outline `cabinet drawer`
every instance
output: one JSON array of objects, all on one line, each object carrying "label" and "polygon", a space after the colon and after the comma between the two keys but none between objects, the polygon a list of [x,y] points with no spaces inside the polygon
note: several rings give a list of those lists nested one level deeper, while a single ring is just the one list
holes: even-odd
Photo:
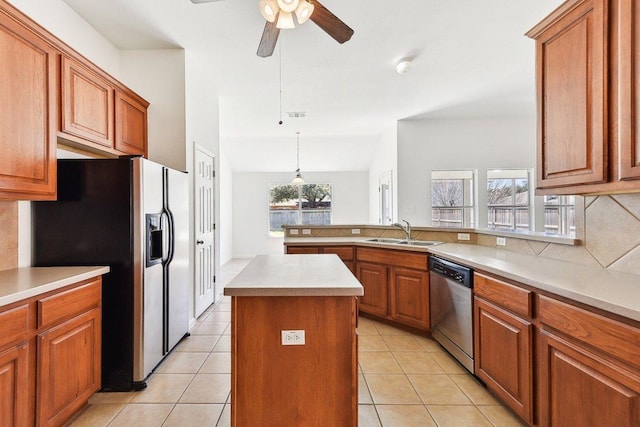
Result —
[{"label": "cabinet drawer", "polygon": [[287,246],[286,250],[287,254],[316,254],[320,253],[318,247],[308,246]]},{"label": "cabinet drawer", "polygon": [[44,298],[38,300],[38,328],[50,326],[65,319],[73,317],[90,309],[100,304],[101,294],[101,278],[72,289]]},{"label": "cabinet drawer", "polygon": [[29,328],[28,305],[26,304],[0,313],[0,325],[2,325],[0,331],[0,348],[8,344],[19,342],[27,338]]},{"label": "cabinet drawer", "polygon": [[337,254],[341,260],[346,261],[352,261],[354,258],[354,247],[336,246],[327,246],[323,248],[323,253],[328,254]]},{"label": "cabinet drawer", "polygon": [[640,329],[619,322],[544,296],[538,295],[537,314],[541,323],[569,336],[598,350],[640,367],[640,360],[638,356],[640,352]]},{"label": "cabinet drawer", "polygon": [[532,318],[532,307],[533,293],[529,291],[496,279],[476,273],[474,280],[474,291],[475,295],[479,296],[525,317]]},{"label": "cabinet drawer", "polygon": [[364,261],[384,264],[394,266],[410,268],[426,271],[427,269],[427,254],[420,254],[402,250],[361,248],[357,248],[357,261]]}]

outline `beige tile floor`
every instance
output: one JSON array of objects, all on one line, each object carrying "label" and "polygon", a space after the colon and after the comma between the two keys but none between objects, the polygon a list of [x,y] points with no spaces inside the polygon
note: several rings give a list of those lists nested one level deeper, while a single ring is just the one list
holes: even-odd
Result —
[{"label": "beige tile floor", "polygon": [[[359,318],[359,427],[386,427],[437,426],[441,427],[494,426],[498,427],[523,426],[520,422],[481,386],[434,341],[366,318]],[[130,426],[142,427],[169,426],[218,426],[225,427],[230,425],[230,301],[225,297],[201,316],[187,338],[168,356],[149,379],[147,389],[139,392],[119,393],[97,393],[90,400],[89,405],[67,425],[75,427]],[[239,270],[240,261],[227,266],[226,282]]]}]

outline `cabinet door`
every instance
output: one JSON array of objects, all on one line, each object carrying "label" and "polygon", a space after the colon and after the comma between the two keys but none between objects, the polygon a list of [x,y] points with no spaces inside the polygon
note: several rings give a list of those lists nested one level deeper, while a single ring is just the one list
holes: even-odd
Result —
[{"label": "cabinet door", "polygon": [[427,330],[430,328],[429,307],[429,272],[400,268],[392,268],[390,270],[390,318],[404,324]]},{"label": "cabinet door", "polygon": [[636,77],[640,71],[640,5],[635,1],[617,1],[617,8],[619,28],[620,33],[617,40],[618,58],[617,68],[619,82],[617,95],[619,99],[616,119],[618,123],[617,127],[619,148],[619,158],[618,162],[619,174],[618,178],[622,180],[640,179],[640,80]]},{"label": "cabinet door", "polygon": [[550,24],[542,25],[543,29],[534,29],[528,34],[537,40],[537,113],[538,117],[537,166],[537,188],[549,188],[605,182],[607,178],[607,126],[608,122],[607,107],[607,44],[608,0],[586,0],[570,3],[577,6]]},{"label": "cabinet door", "polygon": [[319,254],[320,252],[320,248],[311,246],[287,246],[287,254]]},{"label": "cabinet door", "polygon": [[474,370],[476,375],[515,412],[531,425],[533,421],[533,327],[531,323],[500,308],[482,299],[475,297],[474,302],[475,351]]},{"label": "cabinet door", "polygon": [[364,312],[383,317],[387,317],[388,313],[388,271],[387,267],[383,265],[364,263],[357,263],[357,277],[364,289],[364,294],[360,299],[360,310]]},{"label": "cabinet door", "polygon": [[57,97],[58,59],[56,50],[35,33],[23,26],[9,14],[10,7],[3,3],[0,7],[0,62],[2,69],[0,76],[0,98],[3,108],[0,118],[0,199],[13,199],[46,200],[55,199],[56,187],[56,157]]},{"label": "cabinet door", "polygon": [[0,397],[0,427],[28,426],[31,421],[31,417],[29,413],[29,401],[30,397],[28,391],[30,388],[28,385],[28,342],[0,353]]},{"label": "cabinet door", "polygon": [[70,58],[62,57],[62,76],[61,131],[65,133],[85,139],[110,148],[114,146],[114,89],[107,81]]},{"label": "cabinet door", "polygon": [[115,121],[116,125],[116,131],[115,148],[123,153],[147,156],[147,104],[142,100],[120,90],[117,90],[115,95],[116,109]]},{"label": "cabinet door", "polygon": [[605,426],[628,427],[637,426],[640,419],[640,375],[637,370],[630,370],[609,360],[605,360],[582,347],[544,330],[540,330],[539,335],[539,389],[540,411],[539,426]]},{"label": "cabinet door", "polygon": [[100,386],[101,338],[100,332],[101,324],[100,309],[93,309],[38,335],[37,390],[37,411],[36,418],[38,426],[58,426],[74,414]]}]

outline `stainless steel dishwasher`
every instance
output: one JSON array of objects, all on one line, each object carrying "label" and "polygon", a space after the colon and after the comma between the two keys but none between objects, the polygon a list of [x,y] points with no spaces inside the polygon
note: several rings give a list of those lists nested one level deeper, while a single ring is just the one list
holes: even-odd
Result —
[{"label": "stainless steel dishwasher", "polygon": [[468,370],[473,373],[473,331],[472,308],[473,269],[433,256],[429,256],[430,284],[430,305],[432,336],[437,341]]}]

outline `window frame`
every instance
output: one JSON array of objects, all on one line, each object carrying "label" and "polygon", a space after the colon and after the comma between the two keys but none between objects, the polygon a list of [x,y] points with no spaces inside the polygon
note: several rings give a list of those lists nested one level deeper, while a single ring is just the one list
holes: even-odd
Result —
[{"label": "window frame", "polygon": [[[477,171],[468,169],[450,169],[446,170],[432,170],[430,175],[431,197],[431,220],[432,226],[445,229],[456,228],[474,228],[477,221],[476,205],[477,195]],[[461,205],[434,205],[434,181],[462,181],[462,186],[463,192]],[[441,221],[448,221],[441,219],[441,213],[447,210],[452,211],[460,211],[461,221],[451,220],[443,226]],[[433,212],[439,212],[437,220]]]},{"label": "window frame", "polygon": [[[296,185],[289,183],[272,183],[268,184],[269,199],[268,200],[268,214],[267,219],[268,237],[284,237],[284,231],[272,230],[272,223],[271,214],[278,211],[278,209],[272,209],[272,201],[271,192],[274,187],[297,187],[298,194],[296,199],[287,199],[295,202],[296,219],[295,224],[285,223],[281,225],[307,225],[311,226],[316,224],[304,223],[304,211],[329,211],[329,223],[323,222],[322,225],[331,225],[333,222],[333,185],[329,183],[324,183],[320,184],[312,182],[308,182],[301,185]],[[304,208],[303,204],[305,199],[303,199],[303,186],[318,185],[327,186],[329,189],[329,207],[324,209]]]},{"label": "window frame", "polygon": [[[533,201],[531,189],[531,178],[532,174],[530,169],[496,169],[487,169],[486,188],[487,228],[491,230],[510,232],[515,232],[530,231],[535,227],[535,223],[533,213]],[[511,180],[511,203],[505,204],[490,204],[489,197],[489,183],[495,180]],[[502,227],[496,227],[495,218],[492,222],[492,209],[494,212],[499,209],[510,211],[512,220],[510,224],[510,228]],[[526,180],[527,191],[526,204],[518,204],[517,201],[517,181]],[[525,227],[519,227],[517,211],[526,209],[528,221]]]}]

